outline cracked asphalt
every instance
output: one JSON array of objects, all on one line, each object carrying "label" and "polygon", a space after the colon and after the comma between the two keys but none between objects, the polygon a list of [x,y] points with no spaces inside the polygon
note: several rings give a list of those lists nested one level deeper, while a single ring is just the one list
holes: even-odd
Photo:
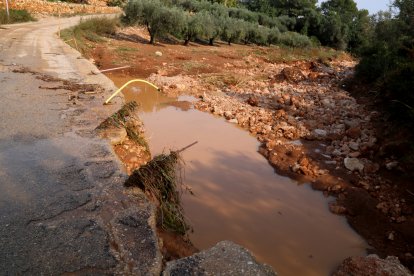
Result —
[{"label": "cracked asphalt", "polygon": [[[126,175],[108,143],[96,136],[94,129],[103,120],[121,107],[122,99],[117,98],[114,105],[102,106],[103,102],[115,88],[112,82],[101,74],[93,75],[88,73],[97,70],[92,64],[58,38],[56,32],[79,22],[79,17],[58,19],[54,18],[43,19],[37,22],[6,26],[0,30],[0,247],[0,275],[52,275],[70,273],[77,275],[105,275],[122,274],[147,275],[160,274],[162,261],[155,230],[154,207],[140,191],[124,189],[123,185]],[[78,84],[98,84],[94,92],[89,94],[82,93],[78,88],[65,89],[60,85],[63,79]]]}]

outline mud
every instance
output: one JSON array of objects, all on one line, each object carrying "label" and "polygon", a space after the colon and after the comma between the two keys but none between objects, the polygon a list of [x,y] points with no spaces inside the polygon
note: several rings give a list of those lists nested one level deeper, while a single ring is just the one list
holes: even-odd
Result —
[{"label": "mud", "polygon": [[[257,151],[259,145],[257,141],[235,125],[192,109],[182,108],[183,97],[170,98],[153,89],[132,85],[124,91],[126,98],[139,102],[143,107],[140,116],[145,126],[145,134],[148,139],[152,154],[158,154],[173,149],[178,149],[194,141],[200,142],[183,153],[186,164],[185,183],[195,195],[184,193],[182,197],[185,214],[194,231],[189,234],[191,242],[199,249],[209,248],[219,241],[228,239],[236,242],[251,250],[260,261],[270,264],[279,272],[289,275],[304,273],[309,275],[328,274],[347,256],[365,254],[366,245],[346,224],[344,220],[329,213],[326,199],[314,192],[307,186],[297,186],[289,179],[277,176],[261,155]],[[193,251],[185,241],[164,235],[167,259],[182,256]],[[118,86],[127,80],[119,76],[110,75]],[[184,97],[186,105],[194,106],[196,98]],[[315,225],[315,219],[322,220]],[[305,228],[307,233],[301,231]]]},{"label": "mud", "polygon": [[[305,53],[298,50],[287,52],[283,49],[277,49],[237,45],[229,47],[219,43],[217,48],[195,44],[188,48],[180,45],[162,44],[154,47],[143,43],[147,38],[145,31],[138,28],[129,28],[121,31],[122,37],[92,49],[89,54],[104,69],[112,66],[115,59],[116,66],[135,65],[125,74],[151,80],[161,87],[166,94],[175,97],[182,94],[190,94],[203,100],[196,105],[198,109],[213,113],[248,130],[262,143],[260,151],[279,174],[291,177],[301,182],[311,182],[313,187],[337,198],[337,202],[330,205],[330,211],[347,216],[349,222],[372,246],[374,252],[382,256],[397,255],[411,270],[413,262],[413,208],[414,200],[411,182],[403,176],[410,171],[397,161],[399,157],[391,154],[377,154],[394,147],[381,144],[384,140],[379,132],[386,128],[379,111],[365,108],[367,103],[359,103],[344,89],[347,84],[343,81],[352,75],[356,61],[344,54],[334,53],[327,49],[320,52]],[[345,165],[345,158],[354,158],[354,166]],[[155,51],[162,51],[163,57],[155,57]],[[130,50],[120,52],[121,48]],[[131,65],[132,57],[136,58]]]}]

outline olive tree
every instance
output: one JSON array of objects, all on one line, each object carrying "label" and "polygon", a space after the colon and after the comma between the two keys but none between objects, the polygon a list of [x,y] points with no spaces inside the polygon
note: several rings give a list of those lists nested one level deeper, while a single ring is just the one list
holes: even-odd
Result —
[{"label": "olive tree", "polygon": [[130,24],[142,24],[146,27],[150,36],[150,44],[155,44],[156,37],[170,33],[179,33],[184,26],[184,14],[182,10],[176,7],[166,7],[158,0],[130,0],[124,9],[125,13],[124,21]]},{"label": "olive tree", "polygon": [[188,45],[190,41],[195,39],[200,36],[202,36],[204,31],[203,19],[203,15],[201,13],[198,13],[194,14],[186,14],[185,19],[186,23],[183,29],[183,31],[184,45]]},{"label": "olive tree", "polygon": [[222,29],[221,39],[222,39],[228,43],[228,45],[231,45],[231,43],[240,41],[240,40],[244,39],[246,32],[244,26],[244,22],[245,21],[228,17],[224,19],[223,31]]}]

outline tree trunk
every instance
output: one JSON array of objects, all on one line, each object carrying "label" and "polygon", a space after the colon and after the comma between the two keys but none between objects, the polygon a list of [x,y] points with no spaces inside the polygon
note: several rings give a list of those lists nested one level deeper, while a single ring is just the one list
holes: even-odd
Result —
[{"label": "tree trunk", "polygon": [[214,38],[210,38],[209,40],[209,44],[210,46],[214,46]]},{"label": "tree trunk", "polygon": [[231,45],[231,41],[229,39],[228,44],[230,47]]},{"label": "tree trunk", "polygon": [[150,44],[155,45],[155,35],[151,34],[150,37]]},{"label": "tree trunk", "polygon": [[184,44],[184,46],[188,46],[190,41],[190,39],[185,39]]}]

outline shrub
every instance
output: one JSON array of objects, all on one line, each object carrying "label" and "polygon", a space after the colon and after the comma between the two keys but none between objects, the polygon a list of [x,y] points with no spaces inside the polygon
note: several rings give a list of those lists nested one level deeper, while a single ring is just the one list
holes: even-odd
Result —
[{"label": "shrub", "polygon": [[117,19],[110,19],[106,17],[95,17],[97,18],[93,18],[85,20],[81,19],[80,23],[76,28],[82,31],[88,33],[86,32],[93,33],[99,35],[111,35],[115,34],[118,23],[119,25],[119,20]]},{"label": "shrub", "polygon": [[210,13],[205,11],[203,11],[199,13],[201,24],[204,26],[202,34],[202,37],[208,40],[209,41],[209,45],[213,46],[214,44],[215,39],[221,35],[223,28],[224,20],[222,17],[218,17],[214,16]]},{"label": "shrub", "polygon": [[117,26],[119,22],[118,18],[114,19],[110,19],[105,17],[98,17],[85,20],[81,20],[79,24],[72,28],[66,29],[61,32],[62,39],[66,40],[68,44],[75,48],[79,51],[83,53],[87,51],[87,45],[86,40],[94,42],[98,42],[103,41],[102,36],[111,35],[115,34]]},{"label": "shrub", "polygon": [[204,26],[203,23],[202,15],[201,13],[197,13],[193,15],[187,14],[185,17],[185,24],[183,28],[183,31],[184,45],[188,45],[189,42],[203,35]]},{"label": "shrub", "polygon": [[266,27],[260,26],[256,24],[249,23],[245,23],[244,27],[246,31],[245,39],[244,40],[245,44],[250,43],[254,43],[258,45],[264,45],[268,44],[268,40],[270,29]]},{"label": "shrub", "polygon": [[175,7],[169,8],[165,6],[158,0],[150,1],[152,0],[130,0],[124,9],[125,13],[124,22],[131,24],[141,24],[146,26],[150,36],[150,43],[155,44],[156,37],[171,33],[180,33],[185,26],[185,16],[183,11]]},{"label": "shrub", "polygon": [[279,39],[279,44],[280,44],[291,47],[307,47],[312,46],[312,44],[311,40],[307,36],[294,32],[284,32],[286,33],[281,33]]},{"label": "shrub", "polygon": [[19,23],[23,22],[34,21],[35,20],[28,11],[24,10],[18,10],[10,9],[9,12],[9,16],[8,18],[6,10],[0,10],[0,24],[8,24]]},{"label": "shrub", "polygon": [[278,28],[275,27],[275,28],[270,29],[268,33],[267,43],[275,45],[279,43],[280,38],[281,34]]},{"label": "shrub", "polygon": [[243,25],[244,21],[242,20],[231,18],[229,17],[225,19],[223,30],[221,36],[222,39],[228,43],[228,45],[232,45],[230,44],[234,42],[238,42],[243,39],[244,39],[246,33]]},{"label": "shrub", "polygon": [[127,1],[128,0],[109,0],[107,3],[108,6],[117,6],[122,7],[126,5]]}]

